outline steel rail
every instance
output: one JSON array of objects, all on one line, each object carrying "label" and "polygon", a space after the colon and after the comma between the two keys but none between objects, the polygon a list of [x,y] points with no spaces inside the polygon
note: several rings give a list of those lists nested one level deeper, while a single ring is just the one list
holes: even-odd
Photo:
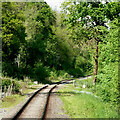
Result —
[{"label": "steel rail", "polygon": [[54,85],[50,90],[47,95],[46,104],[45,102],[45,107],[44,107],[42,115],[41,120],[44,120],[46,115],[49,102],[50,96],[50,95],[52,91],[57,85]]},{"label": "steel rail", "polygon": [[[55,82],[57,83],[51,88],[47,94],[47,98],[45,104],[45,106],[44,106],[41,118],[41,120],[44,120],[47,112],[47,108],[49,103],[50,95],[52,91],[57,85],[68,82],[68,81],[72,81],[74,79],[69,79],[71,80],[63,80],[59,82]],[[21,108],[13,117],[14,118],[9,119],[12,120],[17,120],[23,111],[28,105],[31,101],[39,92],[49,86],[47,85],[41,88],[32,95]]]},{"label": "steel rail", "polygon": [[9,119],[12,120],[16,120],[27,106],[30,102],[37,94],[38,93],[42,90],[46,88],[47,87],[49,86],[47,85],[41,88],[32,95],[21,108],[13,117],[14,118]]}]

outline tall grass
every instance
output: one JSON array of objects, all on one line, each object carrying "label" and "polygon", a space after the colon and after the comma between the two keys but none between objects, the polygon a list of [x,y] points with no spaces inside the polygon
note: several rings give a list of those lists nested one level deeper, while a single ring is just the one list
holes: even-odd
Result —
[{"label": "tall grass", "polygon": [[61,92],[60,97],[64,103],[64,107],[66,111],[67,114],[72,118],[118,118],[118,114],[117,110],[115,110],[112,106],[111,108],[109,103],[106,103],[101,100],[101,99],[94,97],[96,96],[86,94],[84,93],[76,93],[74,90],[76,89],[72,86],[74,85],[67,85],[69,86],[62,88],[63,89],[59,90],[60,94]]}]

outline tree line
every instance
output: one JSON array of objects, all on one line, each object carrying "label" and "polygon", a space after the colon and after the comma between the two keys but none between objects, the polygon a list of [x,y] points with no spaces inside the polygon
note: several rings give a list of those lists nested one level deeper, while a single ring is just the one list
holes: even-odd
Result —
[{"label": "tree line", "polygon": [[[76,45],[72,39],[73,38],[69,38],[69,31],[67,31],[67,27],[63,25],[62,20],[63,20],[60,14],[55,11],[52,11],[50,7],[45,2],[31,3],[16,3],[12,2],[12,3],[8,2],[10,3],[2,3],[2,26],[3,24],[2,37],[3,41],[2,45],[3,69],[3,73],[5,76],[9,76],[14,78],[23,79],[23,76],[27,76],[31,78],[36,79],[39,81],[45,80],[45,78],[50,76],[51,71],[57,74],[64,73],[76,76],[77,77],[84,75],[85,71],[87,71],[87,66],[89,69],[93,67],[89,61],[81,55],[82,60],[80,61],[79,62],[80,58],[79,48],[74,47],[76,46]],[[56,72],[60,70],[60,73]],[[82,65],[82,67],[78,66]]]}]

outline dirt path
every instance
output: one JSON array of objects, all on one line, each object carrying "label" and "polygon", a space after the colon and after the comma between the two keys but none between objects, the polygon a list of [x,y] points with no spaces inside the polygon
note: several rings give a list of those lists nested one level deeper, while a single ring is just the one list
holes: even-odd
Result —
[{"label": "dirt path", "polygon": [[63,85],[59,85],[58,87],[57,85],[57,88],[53,90],[51,95],[48,107],[46,118],[69,118],[69,117],[66,113],[65,115],[65,110],[63,108],[64,105],[62,101],[57,94],[57,91],[61,88],[62,88]]}]

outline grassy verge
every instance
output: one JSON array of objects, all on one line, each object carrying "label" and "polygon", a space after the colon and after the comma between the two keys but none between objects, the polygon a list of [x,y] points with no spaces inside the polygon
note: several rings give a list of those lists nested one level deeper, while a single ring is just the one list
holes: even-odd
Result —
[{"label": "grassy verge", "polygon": [[[87,91],[91,91],[89,87],[88,88],[84,88],[84,89],[81,87],[77,88],[72,86],[74,85],[70,84],[68,85],[67,85],[63,88],[59,90],[59,95],[60,97],[64,103],[64,109],[66,110],[66,114],[67,114],[72,118],[117,118],[118,116],[118,112],[114,108],[110,107],[110,104],[108,103],[103,102],[98,98],[93,95],[88,94],[84,93],[78,93],[75,91],[80,91],[82,90]],[[90,80],[89,78],[88,83]]]},{"label": "grassy verge", "polygon": [[93,78],[95,77],[91,77],[89,78],[81,80],[77,79],[76,80],[76,87],[78,87],[82,89],[83,89],[83,85],[85,85],[86,90],[90,90],[91,92],[91,88],[93,84]]},{"label": "grassy verge", "polygon": [[33,92],[37,89],[43,86],[42,84],[38,85],[34,85],[26,87],[24,91],[22,91],[23,94],[27,94],[28,93]]},{"label": "grassy verge", "polygon": [[[18,104],[22,101],[28,96],[24,95],[13,94],[13,95],[6,97],[3,99],[1,104],[2,108],[7,108],[9,111],[9,108],[13,107]],[[33,92],[38,88],[39,88],[43,85],[39,84],[41,85],[34,85],[26,87],[24,91],[22,91],[22,94],[26,94],[32,92]]]},{"label": "grassy verge", "polygon": [[13,107],[18,104],[25,99],[26,96],[23,96],[15,94],[15,95],[10,96],[6,97],[3,99],[1,105],[2,103],[2,108],[9,108]]}]

